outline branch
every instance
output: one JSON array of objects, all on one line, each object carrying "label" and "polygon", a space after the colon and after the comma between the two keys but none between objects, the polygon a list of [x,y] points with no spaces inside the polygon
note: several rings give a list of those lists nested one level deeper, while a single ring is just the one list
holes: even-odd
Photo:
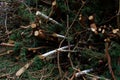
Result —
[{"label": "branch", "polygon": [[[31,64],[32,66],[32,62],[33,63],[35,58],[33,58],[33,59],[21,68],[17,71],[15,75],[17,76],[15,77],[20,77],[25,71],[26,70],[30,67]],[[58,51],[68,48],[70,46],[66,46],[59,48],[55,50],[53,50],[44,54],[36,56],[39,57],[40,59],[44,59],[44,58],[57,52]],[[71,48],[73,45],[70,45]]]},{"label": "branch", "polygon": [[14,44],[5,43],[1,43],[0,46],[3,46],[14,47]]},{"label": "branch", "polygon": [[40,57],[38,58],[42,59],[46,58],[46,57],[51,55],[57,52],[65,49],[73,46],[74,45],[69,45],[71,46],[66,46],[53,50],[48,52],[38,56]]},{"label": "branch", "polygon": [[113,79],[114,80],[116,80],[114,73],[112,69],[111,63],[111,59],[108,49],[109,42],[108,44],[109,40],[107,39],[106,39],[105,48],[105,52],[108,62],[108,67]]},{"label": "branch", "polygon": [[37,11],[36,14],[38,16],[40,16],[46,20],[50,21],[52,23],[56,24],[60,26],[62,26],[62,24],[61,24],[49,17],[39,11]]}]

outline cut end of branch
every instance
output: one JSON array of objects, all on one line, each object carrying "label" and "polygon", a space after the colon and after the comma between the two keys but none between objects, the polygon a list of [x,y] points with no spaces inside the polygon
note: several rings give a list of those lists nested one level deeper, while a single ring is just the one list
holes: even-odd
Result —
[{"label": "cut end of branch", "polygon": [[31,26],[31,28],[36,28],[38,26],[34,23],[32,23]]},{"label": "cut end of branch", "polygon": [[34,36],[38,36],[39,35],[39,31],[35,31],[34,34]]}]

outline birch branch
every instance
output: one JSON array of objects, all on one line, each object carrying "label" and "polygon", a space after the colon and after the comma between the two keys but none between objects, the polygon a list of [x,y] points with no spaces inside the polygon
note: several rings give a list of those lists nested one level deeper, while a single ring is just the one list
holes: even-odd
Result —
[{"label": "birch branch", "polygon": [[40,57],[38,58],[42,59],[46,58],[46,57],[51,55],[57,52],[65,49],[73,46],[74,45],[69,45],[71,46],[66,46],[53,50],[48,52],[38,56]]},{"label": "birch branch", "polygon": [[39,11],[37,11],[36,14],[38,16],[40,16],[46,20],[50,21],[52,23],[56,24],[60,26],[61,26],[63,25],[53,19],[44,14]]},{"label": "birch branch", "polygon": [[94,70],[92,69],[86,69],[88,70],[84,70],[79,72],[74,75],[77,77],[78,77],[84,74],[86,74]]}]

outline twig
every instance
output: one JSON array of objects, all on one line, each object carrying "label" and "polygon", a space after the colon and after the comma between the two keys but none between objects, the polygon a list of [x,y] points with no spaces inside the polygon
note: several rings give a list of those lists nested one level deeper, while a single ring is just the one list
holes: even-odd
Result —
[{"label": "twig", "polygon": [[39,11],[37,11],[36,14],[38,16],[40,16],[46,20],[49,20],[51,23],[56,24],[60,26],[61,26],[63,25],[58,22],[47,16]]},{"label": "twig", "polygon": [[[70,63],[73,69],[75,69],[76,72],[76,70],[79,71],[75,68],[74,67],[72,60],[70,56],[71,56],[71,52],[69,52],[68,55],[68,57],[70,61]],[[67,14],[67,28],[69,28],[69,16]],[[68,41],[68,45],[70,45],[70,41]],[[74,51],[74,50],[75,49],[71,50]],[[69,32],[68,35],[69,37]],[[70,46],[69,49],[70,51]],[[75,47],[74,46],[74,48],[75,48]]]},{"label": "twig", "polygon": [[[51,55],[55,53],[65,49],[69,47],[70,46],[66,46],[59,48],[48,52],[38,56],[40,57],[38,58],[42,59],[46,58],[46,57]],[[70,45],[71,48],[73,45]]]},{"label": "twig", "polygon": [[108,43],[108,39],[105,44],[105,52],[107,59],[108,63],[108,67],[113,79],[114,80],[116,80],[114,73],[112,69],[111,63],[111,59],[108,49],[109,41]]},{"label": "twig", "polygon": [[[68,28],[65,34],[65,37],[67,37],[69,32],[76,20],[82,8],[84,7],[85,3],[82,3],[84,4],[80,7],[78,12],[77,13],[77,14],[74,19],[70,26],[69,25],[69,18],[68,20],[69,16],[67,16],[67,28]],[[57,62],[60,75],[61,76],[62,76],[61,73],[62,75],[61,70],[60,64],[59,61],[59,54],[57,54]],[[64,42],[65,38],[60,42],[59,48],[60,46],[61,48],[62,43]],[[69,48],[69,47],[68,46],[68,48]],[[70,56],[69,57],[70,59]]]}]

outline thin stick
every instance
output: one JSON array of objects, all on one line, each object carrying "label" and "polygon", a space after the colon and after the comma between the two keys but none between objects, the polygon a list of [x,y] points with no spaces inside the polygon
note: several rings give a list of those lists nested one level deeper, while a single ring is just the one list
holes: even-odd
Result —
[{"label": "thin stick", "polygon": [[46,20],[48,20],[52,23],[56,24],[60,26],[62,26],[62,24],[61,24],[49,17],[39,11],[38,12],[37,10],[36,15],[40,16]]}]

